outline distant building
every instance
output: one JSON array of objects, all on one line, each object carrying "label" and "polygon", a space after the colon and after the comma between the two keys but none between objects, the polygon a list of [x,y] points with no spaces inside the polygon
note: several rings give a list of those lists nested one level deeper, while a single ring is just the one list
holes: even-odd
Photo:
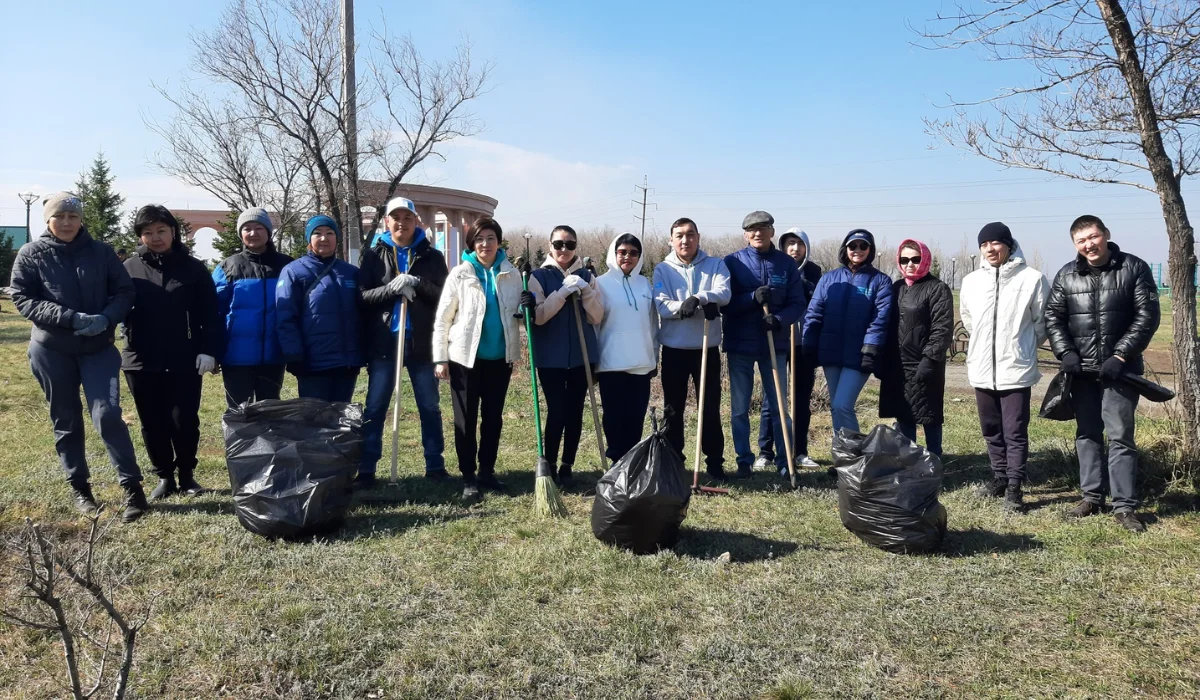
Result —
[{"label": "distant building", "polygon": [[22,245],[30,240],[28,229],[24,226],[0,226],[0,237],[7,235],[11,239],[14,249],[18,249]]}]

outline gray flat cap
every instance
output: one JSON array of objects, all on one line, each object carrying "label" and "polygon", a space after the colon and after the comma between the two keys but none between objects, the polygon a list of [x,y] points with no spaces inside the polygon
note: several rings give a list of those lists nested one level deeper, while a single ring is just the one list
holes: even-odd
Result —
[{"label": "gray flat cap", "polygon": [[745,230],[760,226],[773,226],[774,220],[770,214],[764,211],[759,210],[746,215],[742,223],[742,229]]}]

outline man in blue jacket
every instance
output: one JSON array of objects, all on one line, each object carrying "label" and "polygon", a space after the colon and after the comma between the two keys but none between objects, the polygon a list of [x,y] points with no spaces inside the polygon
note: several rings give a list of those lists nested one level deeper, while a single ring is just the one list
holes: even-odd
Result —
[{"label": "man in blue jacket", "polygon": [[[774,219],[768,212],[756,211],[745,216],[742,227],[747,246],[725,258],[730,277],[731,299],[722,309],[724,320],[724,345],[730,379],[732,414],[731,424],[739,478],[751,476],[754,456],[750,441],[749,410],[755,364],[759,370],[765,398],[769,405],[773,432],[778,445],[784,444],[779,400],[786,404],[788,396],[776,397],[767,331],[773,332],[777,367],[782,376],[786,376],[789,338],[784,329],[799,320],[804,312],[806,298],[803,278],[793,259],[773,245]],[[776,456],[776,465],[782,475],[788,474],[786,451],[781,450]]]},{"label": "man in blue jacket", "polygon": [[317,398],[332,402],[348,402],[352,399],[358,373],[365,362],[359,308],[358,268],[335,257],[341,232],[335,221],[327,215],[316,215],[306,223],[309,254],[286,266],[281,273],[276,289],[276,310],[279,342],[288,371],[297,377],[298,394],[304,398]]}]

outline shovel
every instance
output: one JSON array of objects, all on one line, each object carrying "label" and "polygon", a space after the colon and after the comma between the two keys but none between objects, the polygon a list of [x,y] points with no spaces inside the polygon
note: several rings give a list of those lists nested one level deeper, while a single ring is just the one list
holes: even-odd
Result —
[{"label": "shovel", "polygon": [[601,472],[607,470],[606,448],[604,443],[602,427],[596,400],[591,366],[586,344],[586,338],[583,324],[581,307],[578,294],[571,294],[576,323],[588,387],[589,398],[600,459]]},{"label": "shovel", "polygon": [[704,424],[704,411],[706,396],[707,361],[709,349],[709,320],[706,316],[704,320],[698,403],[698,412],[694,458],[694,470],[692,490],[695,493],[714,495],[729,495],[729,489],[703,486],[699,485],[702,437]]},{"label": "shovel", "polygon": [[[788,407],[779,399],[782,395],[782,385],[780,373],[777,364],[772,331],[767,329],[767,337],[776,394],[776,406],[780,409],[782,429],[788,467],[792,488],[796,488],[796,479],[790,432],[788,426],[790,421]],[[764,316],[770,314],[768,305],[764,302],[763,307]]]}]

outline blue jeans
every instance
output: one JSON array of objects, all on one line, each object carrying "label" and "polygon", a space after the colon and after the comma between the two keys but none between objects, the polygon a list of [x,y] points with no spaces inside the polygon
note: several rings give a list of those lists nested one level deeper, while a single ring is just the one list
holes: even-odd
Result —
[{"label": "blue jeans", "polygon": [[867,374],[857,369],[843,367],[825,366],[824,371],[830,396],[832,421],[835,435],[842,427],[856,432],[860,430],[855,407],[857,399],[868,378]]},{"label": "blue jeans", "polygon": [[[749,407],[753,387],[754,369],[757,363],[763,388],[763,395],[769,406],[772,429],[779,445],[784,445],[780,412],[777,407],[773,374],[769,355],[759,356],[734,353],[726,353],[730,384],[732,416],[731,428],[738,468],[750,468],[755,457],[750,441]],[[787,357],[785,352],[779,352],[776,359],[784,390],[783,401],[787,401],[786,377],[787,373]],[[779,450],[775,457],[775,464],[781,469],[788,467],[785,450]]]},{"label": "blue jeans", "polygon": [[[943,426],[940,424],[929,424],[923,426],[926,443],[926,449],[931,453],[940,457],[942,456],[942,444]],[[917,440],[917,424],[896,421],[895,425],[897,430],[915,444]]]},{"label": "blue jeans", "polygon": [[[387,414],[392,404],[395,376],[395,357],[370,359],[368,366],[368,386],[363,425],[364,440],[360,472],[374,474],[377,463],[382,455],[382,444]],[[426,473],[444,471],[444,440],[440,407],[439,383],[434,374],[433,363],[405,363],[407,369],[419,415]]]}]

